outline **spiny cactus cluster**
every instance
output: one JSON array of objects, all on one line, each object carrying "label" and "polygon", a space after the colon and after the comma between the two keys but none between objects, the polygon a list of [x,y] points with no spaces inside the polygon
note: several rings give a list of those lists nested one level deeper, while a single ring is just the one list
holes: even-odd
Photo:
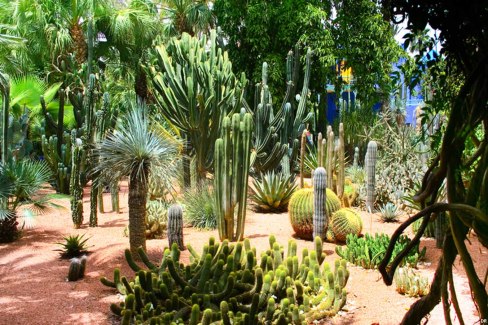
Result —
[{"label": "spiny cactus cluster", "polygon": [[84,277],[86,266],[87,257],[88,256],[84,255],[80,258],[72,258],[70,264],[67,280],[70,281],[76,281]]},{"label": "spiny cactus cluster", "polygon": [[270,248],[261,254],[260,262],[256,257],[256,248],[251,248],[249,239],[232,245],[226,240],[219,244],[212,237],[204,247],[202,255],[197,254],[189,244],[190,265],[180,264],[180,251],[175,243],[171,249],[165,249],[161,263],[157,265],[151,263],[141,248],[138,254],[148,269],[144,269],[135,263],[129,249],[125,254],[128,263],[136,273],[134,279],[130,280],[120,274],[120,269],[114,269],[114,281],[101,277],[102,283],[117,290],[126,297],[123,303],[110,305],[112,312],[122,317],[122,324],[175,324],[179,323],[198,324],[209,324],[213,322],[224,324],[306,324],[315,320],[334,315],[343,307],[346,301],[345,287],[349,274],[344,260],[336,260],[333,268],[326,262],[320,238],[316,238],[314,251],[303,250],[301,264],[298,259],[296,241],[289,240],[286,256],[282,247],[277,242],[273,235],[269,238]]},{"label": "spiny cactus cluster", "polygon": [[[379,265],[383,258],[390,241],[390,237],[385,234],[375,234],[374,237],[368,234],[360,238],[356,235],[351,234],[347,236],[345,248],[337,246],[336,249],[336,253],[341,257],[354,264],[362,267],[366,269],[371,269],[375,268]],[[407,265],[411,267],[417,267],[418,262],[425,256],[426,249],[425,247],[419,252],[419,245],[417,244],[404,259],[400,265],[400,266]],[[391,259],[392,261],[399,252],[405,248],[411,241],[406,235],[401,235],[395,245]]]},{"label": "spiny cactus cluster", "polygon": [[[313,225],[314,203],[314,190],[310,188],[306,188],[295,191],[291,198],[288,207],[290,221],[296,235],[300,238],[310,240],[313,238]],[[338,197],[332,190],[327,188],[326,191],[326,214],[330,216],[336,211],[341,208],[341,203]]]},{"label": "spiny cactus cluster", "polygon": [[427,277],[424,277],[418,274],[412,269],[408,267],[403,267],[397,269],[394,275],[394,280],[396,287],[397,292],[412,297],[420,297],[424,296],[428,294],[430,290],[430,285]]},{"label": "spiny cactus cluster", "polygon": [[336,242],[345,242],[348,235],[351,234],[360,235],[362,231],[363,223],[361,218],[358,212],[350,208],[342,208],[337,211],[332,215],[328,232],[330,232],[326,239]]}]

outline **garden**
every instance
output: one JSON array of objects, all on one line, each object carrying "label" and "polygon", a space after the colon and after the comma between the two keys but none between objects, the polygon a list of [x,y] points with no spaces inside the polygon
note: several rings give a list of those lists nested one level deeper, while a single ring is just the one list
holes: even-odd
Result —
[{"label": "garden", "polygon": [[488,86],[487,43],[487,6],[481,2],[464,6],[436,1],[302,1],[129,1],[0,0],[0,87],[2,108],[0,182],[0,324],[442,324],[485,324],[488,318]]}]

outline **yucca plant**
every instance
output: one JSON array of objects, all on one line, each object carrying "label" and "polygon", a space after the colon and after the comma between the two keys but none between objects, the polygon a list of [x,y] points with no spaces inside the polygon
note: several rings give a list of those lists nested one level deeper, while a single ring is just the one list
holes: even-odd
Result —
[{"label": "yucca plant", "polygon": [[69,258],[78,257],[82,255],[87,253],[87,249],[88,247],[87,242],[90,238],[85,236],[85,234],[71,235],[63,237],[64,242],[60,242],[56,243],[62,247],[61,252],[61,256],[64,258]]},{"label": "yucca plant", "polygon": [[294,176],[287,177],[282,174],[273,171],[265,173],[260,179],[254,179],[254,188],[251,188],[251,193],[250,197],[256,205],[258,210],[269,212],[280,212],[286,210],[290,199],[297,186],[294,181]]},{"label": "yucca plant", "polygon": [[164,137],[152,127],[144,105],[139,105],[130,108],[129,112],[121,121],[115,131],[102,141],[98,150],[100,161],[95,170],[100,174],[98,182],[106,181],[110,183],[115,182],[125,176],[129,176],[129,192],[128,196],[129,214],[129,238],[131,251],[135,254],[140,246],[145,250],[146,237],[145,233],[146,227],[145,219],[148,190],[149,175],[154,172],[158,173],[162,177],[172,178],[173,172],[169,171],[175,164],[178,154],[178,147],[175,141]]},{"label": "yucca plant", "polygon": [[381,207],[380,208],[380,215],[383,222],[393,222],[397,221],[400,214],[400,212],[395,204],[388,202],[388,203]]},{"label": "yucca plant", "polygon": [[217,226],[217,219],[214,193],[213,189],[207,181],[201,181],[198,185],[185,191],[183,198],[184,210],[184,220],[195,228],[202,229],[215,229]]}]

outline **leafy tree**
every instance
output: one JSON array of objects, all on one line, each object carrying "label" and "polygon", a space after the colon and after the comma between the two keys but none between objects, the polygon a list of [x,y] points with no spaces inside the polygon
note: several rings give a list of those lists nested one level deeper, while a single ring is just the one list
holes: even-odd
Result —
[{"label": "leafy tree", "polygon": [[[469,229],[473,230],[483,246],[488,247],[488,180],[487,176],[488,166],[488,93],[485,88],[488,83],[488,39],[486,33],[480,32],[488,28],[488,6],[486,1],[477,1],[465,3],[436,0],[426,2],[421,0],[392,0],[384,3],[384,12],[386,17],[398,23],[408,19],[408,28],[412,33],[407,36],[407,42],[414,40],[413,35],[425,30],[427,24],[440,31],[439,40],[442,50],[443,62],[438,59],[427,63],[422,60],[422,56],[433,47],[434,41],[425,43],[416,59],[421,68],[432,68],[432,80],[437,87],[436,93],[443,92],[447,95],[433,96],[428,115],[433,115],[446,109],[447,120],[439,150],[435,155],[423,179],[421,189],[414,198],[423,209],[403,223],[393,235],[384,259],[379,267],[386,285],[391,285],[395,271],[400,261],[410,248],[408,247],[389,263],[395,242],[406,227],[417,220],[422,220],[420,228],[412,242],[412,246],[416,244],[425,230],[433,214],[448,211],[449,229],[443,244],[442,253],[428,294],[414,303],[404,317],[402,324],[418,324],[442,300],[445,312],[446,323],[451,323],[449,312],[451,301],[460,323],[464,323],[454,287],[452,272],[453,264],[458,254],[468,277],[471,292],[479,313],[480,319],[488,319],[488,295],[481,276],[477,274],[465,243]],[[447,203],[437,202],[437,196],[445,181],[447,190]],[[476,151],[466,146],[468,139],[479,135],[483,138],[475,141]],[[476,132],[484,128],[484,134]],[[468,169],[470,177],[465,177]],[[417,69],[420,75],[422,69]]]},{"label": "leafy tree", "polygon": [[130,249],[134,255],[139,247],[146,248],[145,224],[146,204],[148,193],[148,178],[151,173],[156,173],[162,177],[171,178],[172,173],[167,170],[173,165],[178,153],[178,147],[175,142],[163,137],[161,133],[151,127],[149,118],[143,106],[139,105],[132,108],[122,120],[114,132],[101,142],[98,151],[100,162],[94,169],[99,173],[98,183],[106,180],[110,183],[117,182],[123,176],[129,176],[129,194],[128,198],[129,212],[129,231]]},{"label": "leafy tree", "polygon": [[164,23],[164,33],[168,36],[179,36],[184,33],[187,33],[193,36],[202,32],[208,32],[214,25],[214,18],[212,12],[209,7],[209,1],[205,0],[167,0],[169,1],[164,1],[161,12],[162,20]]}]

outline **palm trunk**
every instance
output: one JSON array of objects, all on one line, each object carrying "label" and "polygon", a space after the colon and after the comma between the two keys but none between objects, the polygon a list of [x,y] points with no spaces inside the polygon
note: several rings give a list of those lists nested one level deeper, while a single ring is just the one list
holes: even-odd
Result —
[{"label": "palm trunk", "polygon": [[19,234],[17,226],[18,225],[17,218],[15,212],[14,212],[9,216],[2,220],[0,220],[0,243],[7,243],[15,241],[18,237]]},{"label": "palm trunk", "polygon": [[130,176],[128,204],[129,208],[129,233],[130,249],[134,257],[138,257],[137,249],[141,247],[146,251],[145,222],[146,204],[148,188],[147,175],[148,175],[146,167],[145,178],[141,177],[137,170],[133,171]]},{"label": "palm trunk", "polygon": [[135,92],[138,97],[144,102],[146,102],[148,97],[148,92],[147,77],[146,73],[139,63],[138,63],[136,68],[135,81],[134,88],[135,86]]}]

